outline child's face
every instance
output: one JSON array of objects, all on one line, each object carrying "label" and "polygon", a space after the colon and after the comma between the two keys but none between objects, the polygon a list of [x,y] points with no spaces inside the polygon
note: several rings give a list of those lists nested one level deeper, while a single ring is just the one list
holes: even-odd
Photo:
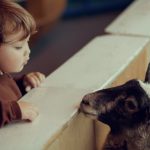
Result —
[{"label": "child's face", "polygon": [[5,38],[7,43],[0,45],[0,71],[5,72],[11,73],[15,72],[19,72],[23,69],[24,65],[26,65],[29,59],[30,50],[29,47],[28,43],[30,36],[27,37],[27,38],[20,41],[19,39],[22,37],[23,32],[21,31],[17,33],[12,35],[8,36]]}]

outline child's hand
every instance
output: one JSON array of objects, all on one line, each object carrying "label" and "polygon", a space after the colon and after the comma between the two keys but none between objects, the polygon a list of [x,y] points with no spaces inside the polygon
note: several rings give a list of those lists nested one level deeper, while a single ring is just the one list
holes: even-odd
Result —
[{"label": "child's hand", "polygon": [[26,75],[25,74],[24,80],[24,84],[26,92],[30,91],[32,88],[38,87],[45,78],[45,75],[39,72],[32,72],[30,73]]},{"label": "child's hand", "polygon": [[21,110],[22,116],[22,120],[26,120],[33,121],[38,115],[39,114],[38,111],[37,107],[36,107],[29,103],[24,101],[19,101],[18,103]]}]

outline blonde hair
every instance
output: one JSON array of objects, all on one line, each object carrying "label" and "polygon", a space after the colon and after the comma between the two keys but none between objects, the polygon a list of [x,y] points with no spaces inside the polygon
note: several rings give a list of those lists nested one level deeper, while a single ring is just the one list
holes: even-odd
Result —
[{"label": "blonde hair", "polygon": [[31,15],[23,8],[21,6],[14,2],[11,2],[7,0],[0,0],[0,44],[5,43],[6,41],[5,37],[8,35],[14,34],[22,30],[23,32],[23,34],[20,40],[21,40],[25,39],[28,35],[33,34],[36,30],[36,25],[35,21]]}]

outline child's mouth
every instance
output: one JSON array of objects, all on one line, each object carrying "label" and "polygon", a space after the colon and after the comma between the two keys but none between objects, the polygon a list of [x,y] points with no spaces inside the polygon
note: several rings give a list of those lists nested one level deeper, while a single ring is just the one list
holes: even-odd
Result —
[{"label": "child's mouth", "polygon": [[29,61],[25,61],[23,64],[24,67],[28,62]]}]

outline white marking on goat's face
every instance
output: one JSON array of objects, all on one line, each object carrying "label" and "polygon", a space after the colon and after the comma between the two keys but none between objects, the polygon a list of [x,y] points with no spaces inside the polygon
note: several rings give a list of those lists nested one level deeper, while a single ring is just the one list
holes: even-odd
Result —
[{"label": "white marking on goat's face", "polygon": [[80,109],[86,116],[91,118],[92,119],[97,119],[98,115],[98,112],[90,106],[82,105],[81,104]]},{"label": "white marking on goat's face", "polygon": [[150,99],[150,84],[149,83],[145,83],[140,80],[138,80],[141,87],[146,93]]},{"label": "white marking on goat's face", "polygon": [[80,106],[80,110],[87,116],[93,119],[97,119],[98,113],[96,109],[94,107],[93,103],[91,99],[95,98],[94,97],[94,94],[90,93],[92,94],[88,94],[84,96],[84,99],[89,99],[89,102],[88,100],[86,101],[83,100]]}]

